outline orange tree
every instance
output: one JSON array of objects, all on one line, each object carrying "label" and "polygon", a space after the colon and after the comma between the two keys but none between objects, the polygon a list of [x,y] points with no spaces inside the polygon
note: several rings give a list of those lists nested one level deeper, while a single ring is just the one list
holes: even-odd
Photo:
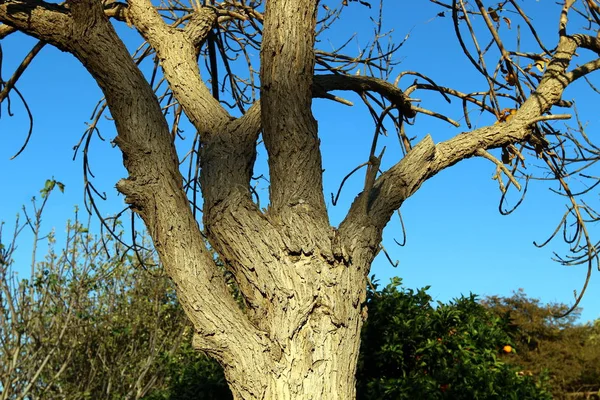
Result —
[{"label": "orange tree", "polygon": [[503,358],[523,367],[522,373],[535,375],[547,370],[550,374],[550,381],[555,398],[565,398],[570,394],[592,391],[597,392],[600,388],[600,343],[598,339],[600,332],[600,323],[576,324],[577,312],[565,318],[554,319],[554,315],[562,314],[568,307],[563,304],[541,304],[538,299],[529,298],[521,289],[510,297],[488,296],[481,302],[493,313],[510,321],[510,332],[519,351],[508,355]]},{"label": "orange tree", "polygon": [[507,321],[492,313],[479,304],[475,295],[459,298],[447,304],[439,303],[434,307],[426,288],[415,291],[408,289],[399,289],[400,279],[396,278],[381,291],[369,290],[369,316],[362,333],[363,337],[357,378],[359,399],[413,399],[417,398],[440,399],[551,399],[543,378],[534,378],[516,373],[520,370],[502,361],[499,356],[513,342],[507,331]]}]

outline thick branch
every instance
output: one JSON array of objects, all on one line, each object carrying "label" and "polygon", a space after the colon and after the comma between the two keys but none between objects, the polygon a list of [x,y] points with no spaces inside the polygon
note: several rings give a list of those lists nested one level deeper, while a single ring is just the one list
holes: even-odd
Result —
[{"label": "thick branch", "polygon": [[271,321],[266,318],[276,293],[284,284],[280,282],[276,273],[281,267],[278,254],[285,247],[279,234],[259,210],[251,198],[250,185],[256,154],[256,143],[260,129],[260,107],[257,103],[240,119],[234,120],[218,135],[209,136],[202,147],[200,156],[201,170],[200,179],[204,201],[203,206],[203,221],[208,240],[237,279],[239,288],[249,307],[248,314],[257,325],[268,331],[269,327],[263,325]]},{"label": "thick branch", "polygon": [[[165,24],[150,2],[143,0],[130,1],[130,19],[158,54],[162,68],[173,92],[200,133],[203,145],[200,156],[201,173],[200,178],[203,196],[203,220],[208,238],[233,273],[249,308],[248,313],[256,325],[264,324],[276,291],[285,286],[273,272],[278,262],[275,255],[285,247],[277,232],[264,217],[251,200],[250,183],[256,156],[256,143],[260,129],[260,106],[252,107],[243,119],[231,120],[224,110],[212,96],[200,78],[196,55],[198,48],[216,21],[216,13],[210,8],[199,8],[183,30],[174,29]],[[262,326],[268,332],[269,326]]]},{"label": "thick branch", "polygon": [[314,62],[314,48],[317,0],[269,0],[266,5],[265,20],[261,53],[261,99],[263,134],[266,148],[269,155],[271,215],[279,217],[285,214],[290,218],[285,225],[293,226],[294,214],[313,214],[309,217],[319,225],[327,221],[327,216],[322,186],[322,166],[317,133],[317,126],[311,111]]},{"label": "thick branch", "polygon": [[228,113],[212,95],[201,78],[197,60],[197,47],[208,34],[216,22],[217,15],[211,8],[203,7],[197,10],[185,29],[181,30],[167,25],[149,0],[129,0],[128,16],[140,33],[156,51],[165,76],[174,95],[180,103],[188,117],[201,134],[205,134],[218,132],[220,127],[230,120]]},{"label": "thick branch", "polygon": [[[219,358],[227,366],[248,359],[249,364],[238,368],[254,368],[262,363],[259,349],[264,347],[265,335],[255,329],[238,307],[226,287],[222,273],[216,266],[206,247],[183,190],[177,155],[157,98],[105,15],[99,2],[78,0],[69,3],[69,13],[57,6],[49,5],[45,8],[37,4],[8,2],[0,5],[0,20],[73,53],[85,66],[103,90],[118,130],[117,142],[122,151],[129,178],[119,182],[118,187],[126,196],[127,201],[144,220],[162,260],[177,287],[180,299],[190,318],[203,339],[204,348]],[[248,354],[255,354],[254,360],[249,360]]]},{"label": "thick branch", "polygon": [[577,42],[578,46],[592,51],[600,55],[600,38],[588,35],[581,34],[577,34],[573,35],[573,39]]},{"label": "thick branch", "polygon": [[[561,100],[562,93],[570,81],[566,70],[577,47],[576,39],[562,36],[553,58],[536,91],[524,103],[510,122],[490,126],[462,133],[447,141],[434,145],[430,137],[426,137],[398,163],[380,176],[371,190],[361,193],[354,202],[347,216],[340,226],[341,251],[345,253],[357,251],[374,251],[381,238],[382,231],[396,209],[427,180],[442,170],[462,160],[472,157],[482,150],[501,147],[510,144],[522,142],[534,142],[536,139],[531,128],[550,108]],[[357,232],[365,232],[364,238],[360,238]]]},{"label": "thick branch", "polygon": [[29,35],[49,43],[65,51],[69,40],[69,34],[72,29],[72,21],[65,6],[46,3],[42,3],[35,1],[27,1],[12,0],[0,2],[0,22],[4,23],[7,27],[3,26],[1,30],[7,34],[11,31],[8,27],[19,30]]},{"label": "thick branch", "polygon": [[[374,92],[379,94],[386,98],[400,110],[401,114],[407,118],[413,118],[416,114],[408,98],[401,89],[386,81],[375,77],[361,76],[355,76],[336,74],[322,74],[313,76],[312,98],[331,98],[327,92],[339,90],[346,91],[353,91],[358,93],[369,92]],[[255,113],[261,113],[261,103],[258,99],[246,114],[238,120],[240,124],[244,124],[248,121],[250,131],[256,129],[255,125],[256,121],[254,117]],[[352,103],[344,102],[344,104],[352,106]]]}]

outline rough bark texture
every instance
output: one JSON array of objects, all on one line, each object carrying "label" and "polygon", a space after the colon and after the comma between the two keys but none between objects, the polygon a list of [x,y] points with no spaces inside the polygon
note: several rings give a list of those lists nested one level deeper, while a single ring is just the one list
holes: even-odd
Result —
[{"label": "rough bark texture", "polygon": [[[200,8],[187,29],[176,29],[166,25],[149,0],[129,0],[126,17],[156,51],[172,91],[199,133],[202,142],[201,183],[204,200],[203,221],[209,241],[234,275],[248,309],[242,311],[232,297],[203,239],[184,192],[175,148],[156,96],[115,32],[100,4],[93,0],[71,0],[64,6],[18,1],[0,1],[0,21],[72,53],[84,65],[104,92],[118,131],[117,139],[129,177],[116,185],[136,213],[144,220],[162,261],[177,286],[179,298],[196,329],[195,346],[220,360],[236,399],[350,399],[355,397],[355,374],[366,287],[366,277],[381,240],[382,231],[394,211],[430,177],[478,151],[531,140],[531,124],[561,98],[564,88],[582,73],[564,73],[578,45],[599,48],[596,38],[562,36],[557,52],[537,90],[509,122],[464,133],[436,145],[428,135],[396,165],[380,176],[356,198],[348,215],[338,230],[329,225],[322,188],[322,171],[317,124],[311,113],[312,98],[334,90],[374,91],[386,96],[408,117],[415,115],[404,94],[394,86],[372,78],[335,75],[314,77],[314,43],[317,0],[268,0],[266,9],[261,56],[261,99],[241,119],[232,118],[203,83],[197,63],[197,48],[217,18],[211,9]],[[268,153],[271,182],[269,210],[260,211],[251,198],[250,181],[256,155],[256,143],[261,130]]]}]

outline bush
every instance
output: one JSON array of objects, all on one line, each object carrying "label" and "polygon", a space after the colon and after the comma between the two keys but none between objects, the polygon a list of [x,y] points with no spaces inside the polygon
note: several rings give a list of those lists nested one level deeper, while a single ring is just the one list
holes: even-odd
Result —
[{"label": "bush", "polygon": [[399,289],[401,280],[397,278],[381,291],[370,290],[368,299],[369,317],[363,329],[363,338],[357,376],[358,399],[551,399],[545,377],[536,378],[519,373],[519,369],[502,362],[499,357],[505,346],[514,346],[507,332],[507,320],[500,318],[479,304],[475,295],[459,298],[447,304],[438,303],[436,308],[431,305],[432,299],[427,293],[427,287],[418,291]]}]

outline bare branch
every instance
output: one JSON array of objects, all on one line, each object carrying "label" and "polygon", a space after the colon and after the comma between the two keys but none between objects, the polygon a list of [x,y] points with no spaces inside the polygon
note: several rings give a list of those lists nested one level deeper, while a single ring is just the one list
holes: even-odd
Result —
[{"label": "bare branch", "polygon": [[44,46],[46,42],[39,41],[32,49],[17,68],[9,80],[4,83],[4,87],[0,93],[0,103],[2,103],[14,86],[25,70]]},{"label": "bare branch", "polygon": [[428,179],[444,169],[460,161],[475,155],[478,151],[501,147],[512,143],[531,141],[535,146],[542,145],[530,127],[538,121],[552,118],[543,116],[555,104],[560,101],[562,93],[568,82],[565,71],[577,47],[576,40],[563,37],[552,61],[549,65],[537,90],[521,107],[510,121],[460,134],[449,140],[435,145],[429,136],[424,139],[399,162],[379,177],[372,190],[362,192],[354,202],[346,218],[340,226],[340,234],[348,247],[345,251],[351,251],[356,248],[356,232],[371,226],[374,230],[368,242],[379,240],[382,231],[396,209]]}]

